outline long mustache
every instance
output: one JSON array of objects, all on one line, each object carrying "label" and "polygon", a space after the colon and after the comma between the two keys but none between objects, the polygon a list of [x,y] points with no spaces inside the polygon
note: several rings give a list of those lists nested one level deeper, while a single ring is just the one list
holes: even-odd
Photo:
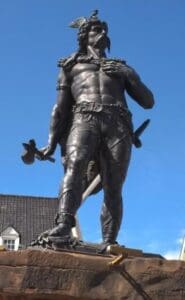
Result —
[{"label": "long mustache", "polygon": [[95,40],[94,45],[95,47],[99,42],[100,40],[101,42],[101,39],[105,38],[106,42],[106,48],[107,46],[109,53],[110,51],[110,47],[111,43],[109,37],[108,37],[104,34],[99,34]]}]

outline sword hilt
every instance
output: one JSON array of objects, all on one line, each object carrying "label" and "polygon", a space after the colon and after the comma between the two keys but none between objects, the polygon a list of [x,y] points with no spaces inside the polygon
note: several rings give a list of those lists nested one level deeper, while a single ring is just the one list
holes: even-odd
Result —
[{"label": "sword hilt", "polygon": [[134,144],[136,148],[140,148],[142,145],[142,143],[139,137],[140,137],[140,136],[148,126],[150,122],[150,119],[148,119],[144,121],[135,131],[133,135],[133,144]]}]

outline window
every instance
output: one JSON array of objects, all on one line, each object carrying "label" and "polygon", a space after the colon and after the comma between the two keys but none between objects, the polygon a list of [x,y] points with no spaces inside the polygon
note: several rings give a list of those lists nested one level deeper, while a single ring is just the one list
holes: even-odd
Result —
[{"label": "window", "polygon": [[19,248],[20,239],[19,234],[12,226],[8,226],[4,231],[0,233],[0,246],[3,245],[6,249],[11,251],[14,250],[18,250]]},{"label": "window", "polygon": [[3,239],[3,243],[6,249],[9,250],[15,250],[15,239]]}]

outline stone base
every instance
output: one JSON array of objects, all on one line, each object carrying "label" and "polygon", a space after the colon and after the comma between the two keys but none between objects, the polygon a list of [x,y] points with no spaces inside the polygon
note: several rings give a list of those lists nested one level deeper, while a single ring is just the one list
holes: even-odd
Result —
[{"label": "stone base", "polygon": [[112,261],[113,257],[105,257],[63,252],[58,252],[47,250],[34,250],[30,249],[28,250],[13,252],[0,252],[0,300],[88,300],[92,299],[101,300],[124,300],[128,299],[133,300],[181,300],[185,299],[185,262],[179,261],[169,261],[158,258],[135,258],[123,260],[120,266],[110,267],[109,263]]}]

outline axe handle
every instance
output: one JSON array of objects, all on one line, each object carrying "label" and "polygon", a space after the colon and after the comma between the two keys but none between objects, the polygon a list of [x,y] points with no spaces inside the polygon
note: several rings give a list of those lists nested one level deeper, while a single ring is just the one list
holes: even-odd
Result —
[{"label": "axe handle", "polygon": [[[43,155],[41,151],[39,151],[35,146],[35,157],[40,160],[44,160],[43,159]],[[49,156],[45,158],[44,159],[45,160],[47,160],[53,163],[55,162],[55,159],[53,157]]]},{"label": "axe handle", "polygon": [[47,157],[46,161],[47,160],[53,163],[55,162],[55,159],[52,157],[51,156]]}]

